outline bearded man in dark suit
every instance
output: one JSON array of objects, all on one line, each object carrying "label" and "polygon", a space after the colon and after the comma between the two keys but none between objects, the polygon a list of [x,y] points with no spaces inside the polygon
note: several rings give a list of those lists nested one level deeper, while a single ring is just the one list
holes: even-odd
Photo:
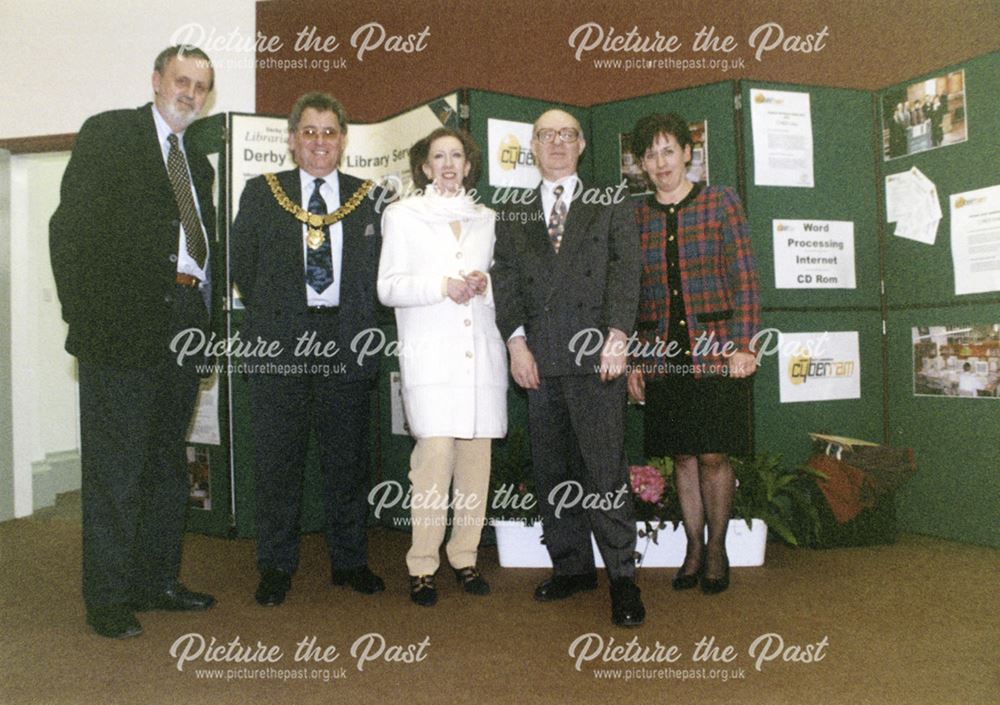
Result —
[{"label": "bearded man in dark suit", "polygon": [[210,194],[214,173],[207,159],[184,142],[185,129],[198,117],[214,84],[214,70],[206,54],[196,47],[176,46],[164,50],[155,60],[152,80],[155,101],[137,109],[106,112],[89,118],[79,132],[62,183],[60,205],[50,221],[50,254],[63,316],[69,327],[65,348],[79,360],[83,527],[83,591],[88,623],[100,636],[123,638],[142,633],[134,612],[148,610],[201,610],[214,604],[211,596],[190,591],[177,581],[189,489],[184,447],[200,379],[192,359],[180,365],[170,343],[178,333],[209,330],[210,245],[214,240],[215,213]]}]

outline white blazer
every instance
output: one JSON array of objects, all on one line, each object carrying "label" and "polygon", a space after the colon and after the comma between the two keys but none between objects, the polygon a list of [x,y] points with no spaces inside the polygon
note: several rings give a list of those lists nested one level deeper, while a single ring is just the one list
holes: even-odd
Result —
[{"label": "white blazer", "polygon": [[487,207],[465,201],[466,208],[461,209],[461,236],[456,238],[448,221],[434,206],[442,201],[442,197],[414,196],[390,205],[384,212],[382,228],[383,240],[377,286],[381,303],[395,308],[399,344],[403,403],[409,429],[414,437],[497,438],[507,435],[507,371],[505,346],[496,325],[491,281],[485,293],[460,306],[441,292],[445,277],[459,278],[476,270],[488,274],[493,258],[495,213]]}]

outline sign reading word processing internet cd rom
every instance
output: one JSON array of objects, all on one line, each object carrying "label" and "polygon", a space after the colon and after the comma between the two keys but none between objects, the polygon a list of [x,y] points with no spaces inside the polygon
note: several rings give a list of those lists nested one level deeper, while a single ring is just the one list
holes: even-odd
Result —
[{"label": "sign reading word processing internet cd rom", "polygon": [[531,151],[532,124],[490,118],[488,122],[488,150],[489,154],[488,167],[489,184],[494,187],[509,187],[533,189],[539,184],[541,177],[535,163],[534,156]]},{"label": "sign reading word processing internet cd rom", "polygon": [[855,270],[854,223],[847,221],[801,220],[773,220],[775,287],[808,289],[819,288],[843,288],[852,289],[856,287]]},{"label": "sign reading word processing internet cd rom", "polygon": [[857,331],[837,332],[779,333],[779,383],[781,403],[860,398],[860,375],[859,340]]}]

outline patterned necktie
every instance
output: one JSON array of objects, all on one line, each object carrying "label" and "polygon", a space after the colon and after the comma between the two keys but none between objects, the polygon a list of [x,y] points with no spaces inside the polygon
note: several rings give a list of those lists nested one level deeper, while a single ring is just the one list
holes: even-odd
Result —
[{"label": "patterned necktie", "polygon": [[565,223],[568,209],[566,202],[561,197],[565,188],[561,185],[557,185],[553,191],[556,198],[548,224],[548,234],[552,245],[556,253],[558,254],[565,227]]},{"label": "patterned necktie", "polygon": [[185,234],[186,248],[187,252],[200,268],[204,268],[207,255],[207,245],[204,231],[197,213],[192,193],[191,183],[184,157],[179,148],[177,135],[172,133],[168,137],[169,148],[167,164],[169,177],[175,197]]},{"label": "patterned necktie", "polygon": [[[315,291],[322,294],[334,281],[329,226],[323,226],[323,232],[324,236],[322,244],[316,249],[307,246],[307,266],[306,277],[308,285]],[[313,181],[315,187],[308,204],[308,211],[314,214],[327,215],[327,205],[320,192],[321,186],[325,183],[323,179],[318,178]]]}]

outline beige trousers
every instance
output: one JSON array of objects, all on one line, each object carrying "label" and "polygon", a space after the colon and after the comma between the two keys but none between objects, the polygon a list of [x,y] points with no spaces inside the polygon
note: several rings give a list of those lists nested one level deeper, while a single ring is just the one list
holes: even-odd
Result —
[{"label": "beige trousers", "polygon": [[453,506],[452,531],[446,549],[450,566],[459,569],[476,565],[477,553],[488,500],[491,439],[458,439],[443,437],[431,437],[418,440],[411,456],[410,480],[412,485],[411,512],[412,544],[406,558],[409,575],[414,576],[435,574],[440,564],[439,553],[448,521],[449,500]]}]

